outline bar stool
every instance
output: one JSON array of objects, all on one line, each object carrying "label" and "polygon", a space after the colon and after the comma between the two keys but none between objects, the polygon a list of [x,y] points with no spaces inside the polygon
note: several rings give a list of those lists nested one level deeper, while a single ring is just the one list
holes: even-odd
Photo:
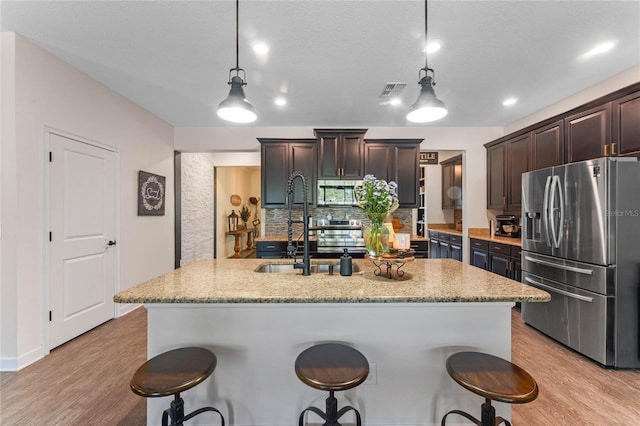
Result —
[{"label": "bar stool", "polygon": [[353,388],[365,381],[369,372],[369,363],[365,356],[356,349],[342,344],[332,343],[325,343],[312,346],[299,354],[295,362],[295,373],[301,381],[312,388],[329,391],[329,396],[326,400],[326,411],[324,412],[315,407],[308,407],[301,412],[299,419],[299,426],[304,426],[304,416],[307,411],[313,412],[322,418],[325,422],[323,426],[340,426],[338,419],[350,410],[355,413],[357,426],[361,426],[361,419],[359,411],[350,405],[338,410],[334,392]]},{"label": "bar stool", "polygon": [[217,364],[216,355],[208,349],[197,347],[187,347],[173,350],[157,355],[146,362],[136,371],[130,383],[131,390],[136,394],[145,397],[161,397],[174,395],[174,399],[171,403],[170,408],[165,409],[162,416],[162,426],[169,426],[168,420],[171,419],[171,426],[178,426],[195,416],[207,411],[212,411],[218,413],[221,419],[221,426],[225,425],[224,418],[220,411],[212,407],[201,408],[187,415],[184,414],[184,402],[179,393],[185,391],[202,382],[212,374]]},{"label": "bar stool", "polygon": [[503,418],[495,416],[495,409],[491,404],[491,400],[514,404],[526,403],[535,400],[538,394],[538,387],[536,382],[530,374],[518,366],[504,359],[488,354],[477,352],[462,352],[451,355],[447,360],[446,365],[447,371],[453,380],[468,390],[485,398],[485,402],[481,405],[481,421],[461,410],[452,410],[445,414],[441,422],[441,426],[445,426],[446,417],[453,413],[463,416],[477,425],[484,426],[494,426],[504,422],[507,426],[511,426],[510,422]]}]

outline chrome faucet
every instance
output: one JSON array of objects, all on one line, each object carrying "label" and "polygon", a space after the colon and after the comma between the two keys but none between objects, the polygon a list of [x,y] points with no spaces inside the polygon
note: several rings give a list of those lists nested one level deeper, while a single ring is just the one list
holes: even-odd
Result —
[{"label": "chrome faucet", "polygon": [[[308,197],[306,179],[304,175],[298,171],[294,171],[289,177],[287,187],[288,209],[289,216],[288,219],[288,233],[287,252],[288,256],[294,258],[293,269],[302,269],[303,271],[302,275],[306,276],[310,275],[309,238],[308,209]],[[297,263],[295,255],[296,253],[296,245],[294,247],[292,235],[293,234],[292,225],[295,222],[292,220],[293,189],[293,183],[296,178],[301,179],[303,190],[303,259],[302,263]],[[297,224],[300,221],[295,221]]]}]

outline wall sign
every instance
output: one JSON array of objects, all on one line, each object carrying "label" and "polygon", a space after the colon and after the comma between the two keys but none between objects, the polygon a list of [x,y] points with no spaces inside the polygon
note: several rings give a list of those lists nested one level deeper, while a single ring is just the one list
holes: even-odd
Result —
[{"label": "wall sign", "polygon": [[421,151],[420,154],[420,164],[438,164],[438,152],[433,152]]},{"label": "wall sign", "polygon": [[163,216],[165,211],[165,177],[142,171],[139,171],[138,176],[138,216]]}]

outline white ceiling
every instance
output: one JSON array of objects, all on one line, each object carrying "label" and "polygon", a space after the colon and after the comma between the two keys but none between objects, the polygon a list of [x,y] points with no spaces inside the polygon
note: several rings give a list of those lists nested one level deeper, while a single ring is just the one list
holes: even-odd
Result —
[{"label": "white ceiling", "polygon": [[[422,1],[244,1],[240,1],[240,66],[247,71],[246,96],[259,112],[254,126],[311,126],[318,127],[407,126],[405,112],[418,95],[418,70],[423,67],[424,5]],[[447,104],[449,115],[432,126],[503,126],[640,63],[640,1],[433,1],[429,1],[429,38],[442,40],[442,50],[429,56],[429,66],[436,70],[436,94]],[[228,73],[235,65],[235,4],[234,0],[202,1],[1,1],[2,31],[15,31],[175,126],[228,126],[215,115],[216,106],[228,93]],[[405,82],[409,84],[402,94],[402,106],[382,105],[379,96],[386,82]],[[578,57],[601,41],[617,40],[614,50],[586,61]],[[250,49],[254,40],[262,40],[271,47],[267,58],[260,58]],[[284,90],[289,104],[284,108],[274,105],[274,98]],[[502,100],[513,95],[520,101],[509,109],[502,106]]]}]

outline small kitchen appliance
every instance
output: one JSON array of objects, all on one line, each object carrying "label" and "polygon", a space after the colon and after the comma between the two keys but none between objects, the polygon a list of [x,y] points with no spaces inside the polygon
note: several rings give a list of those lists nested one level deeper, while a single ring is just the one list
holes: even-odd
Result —
[{"label": "small kitchen appliance", "polygon": [[520,229],[520,217],[513,215],[496,215],[496,224],[495,235],[507,237],[518,238],[521,236]]}]

